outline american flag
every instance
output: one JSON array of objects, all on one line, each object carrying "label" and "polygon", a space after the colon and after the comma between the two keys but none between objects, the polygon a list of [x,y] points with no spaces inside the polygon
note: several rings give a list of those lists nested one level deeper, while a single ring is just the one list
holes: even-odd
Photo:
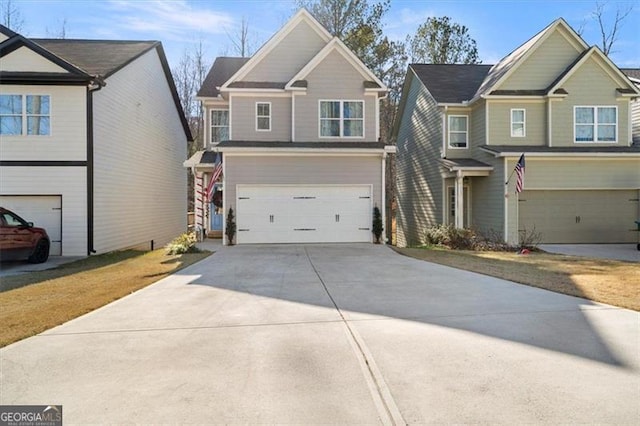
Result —
[{"label": "american flag", "polygon": [[206,190],[207,199],[210,201],[212,200],[213,194],[214,185],[220,176],[222,172],[223,167],[222,166],[222,156],[219,154],[217,154],[216,163]]},{"label": "american flag", "polygon": [[525,160],[525,156],[523,153],[520,158],[515,167],[515,172],[517,177],[516,184],[516,193],[520,193],[523,191],[524,187]]}]

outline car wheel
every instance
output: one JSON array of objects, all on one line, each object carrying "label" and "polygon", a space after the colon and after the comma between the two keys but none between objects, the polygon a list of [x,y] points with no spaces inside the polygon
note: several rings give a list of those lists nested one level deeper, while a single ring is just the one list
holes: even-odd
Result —
[{"label": "car wheel", "polygon": [[33,253],[27,260],[31,263],[42,263],[46,262],[49,256],[49,252],[50,246],[48,241],[44,239],[39,240]]}]

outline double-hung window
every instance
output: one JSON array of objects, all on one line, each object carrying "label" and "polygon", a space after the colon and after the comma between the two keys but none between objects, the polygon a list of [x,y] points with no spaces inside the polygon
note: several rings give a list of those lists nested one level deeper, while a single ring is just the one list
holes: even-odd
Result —
[{"label": "double-hung window", "polygon": [[256,102],[256,131],[271,131],[271,102]]},{"label": "double-hung window", "polygon": [[229,114],[228,110],[211,110],[210,115],[210,119],[211,124],[210,126],[211,133],[210,143],[217,143],[224,140],[228,140],[229,136]]},{"label": "double-hung window", "polygon": [[449,148],[467,148],[468,144],[468,116],[456,115],[450,115],[448,118],[448,132]]},{"label": "double-hung window", "polygon": [[574,108],[575,142],[579,143],[586,142],[599,143],[597,142],[608,143],[615,143],[617,139],[617,107],[613,106],[577,106]]},{"label": "double-hung window", "polygon": [[525,109],[511,109],[511,137],[526,137],[526,129],[525,120],[526,116]]},{"label": "double-hung window", "polygon": [[50,135],[50,95],[22,95],[2,94],[0,97],[0,135],[27,135],[31,136],[36,135]]},{"label": "double-hung window", "polygon": [[320,101],[320,137],[345,137],[362,138],[364,135],[364,101]]}]

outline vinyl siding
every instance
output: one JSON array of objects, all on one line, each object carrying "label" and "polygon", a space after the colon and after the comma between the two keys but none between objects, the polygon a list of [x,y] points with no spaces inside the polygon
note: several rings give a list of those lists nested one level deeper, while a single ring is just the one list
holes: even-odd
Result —
[{"label": "vinyl siding", "polygon": [[181,166],[186,157],[186,138],[155,48],[148,52],[107,79],[107,85],[94,95],[95,133],[95,209],[95,248],[99,253],[149,243],[153,239],[157,248],[186,230],[187,189],[186,170]]},{"label": "vinyl siding", "polygon": [[640,144],[640,99],[637,99],[631,103],[631,115],[632,131],[632,135],[633,143]]},{"label": "vinyl siding", "polygon": [[307,22],[303,20],[282,40],[241,80],[246,81],[287,82],[315,56],[326,44],[315,30],[312,29]]},{"label": "vinyl siding", "polygon": [[[630,139],[628,132],[629,103],[628,99],[616,100],[616,88],[623,87],[623,83],[614,81],[602,68],[598,63],[599,59],[591,57],[569,78],[563,86],[569,94],[564,100],[552,103],[552,146],[574,146],[574,111],[574,106],[618,106],[618,132],[617,145],[627,146]],[[617,144],[607,143],[602,144],[586,143],[580,143],[575,145],[586,146],[614,146]]]},{"label": "vinyl siding", "polygon": [[[232,96],[232,111],[233,123],[232,136],[234,140],[267,141],[291,141],[291,97],[258,97]],[[267,102],[271,103],[271,131],[256,131],[256,102]]]},{"label": "vinyl siding", "polygon": [[86,160],[86,116],[86,88],[74,86],[43,86],[13,85],[0,85],[0,93],[5,94],[28,95],[50,95],[50,135],[43,136],[25,135],[12,136],[4,135],[0,139],[0,152],[4,161],[82,161]]},{"label": "vinyl siding", "polygon": [[473,136],[470,140],[470,145],[472,152],[476,152],[478,147],[487,143],[486,140],[486,122],[485,118],[486,110],[486,101],[482,100],[474,106],[474,107],[471,113],[470,120],[470,125],[471,133]]},{"label": "vinyl siding", "polygon": [[62,197],[62,255],[69,256],[87,256],[87,209],[86,186],[86,167],[30,167],[0,167],[0,195],[57,195]]},{"label": "vinyl siding", "polygon": [[578,57],[581,52],[568,41],[562,34],[565,30],[558,27],[524,62],[520,64],[516,71],[510,76],[496,89],[507,90],[530,89],[545,89]]},{"label": "vinyl siding", "polygon": [[401,247],[421,244],[425,242],[425,231],[428,227],[442,222],[443,179],[438,162],[441,158],[442,140],[442,115],[433,98],[413,74],[407,76],[409,88],[405,95],[405,102],[397,136],[396,173],[396,196],[399,204],[396,215],[397,225],[397,245]]},{"label": "vinyl siding", "polygon": [[224,179],[225,214],[231,206],[236,210],[236,185],[240,184],[261,185],[297,184],[304,185],[344,185],[371,184],[373,188],[373,205],[381,206],[381,200],[382,160],[380,155],[358,156],[237,156],[226,153],[224,158],[226,175]]},{"label": "vinyl siding", "polygon": [[[512,145],[543,146],[547,144],[546,130],[547,108],[547,103],[543,101],[535,102],[492,102],[490,107],[489,126],[490,130],[489,135],[490,144],[497,145]],[[511,109],[525,109],[525,137],[511,137]]]},{"label": "vinyl siding", "polygon": [[50,61],[27,47],[21,47],[7,55],[2,57],[0,68],[1,71],[11,71],[42,72],[68,73],[66,70]]},{"label": "vinyl siding", "polygon": [[471,201],[472,206],[471,211],[471,227],[483,233],[502,236],[504,235],[504,219],[505,215],[504,204],[505,180],[503,164],[503,160],[484,154],[478,154],[475,158],[489,165],[493,166],[493,170],[488,177],[470,177]]},{"label": "vinyl siding", "polygon": [[376,108],[377,96],[365,96],[363,83],[365,79],[338,51],[332,51],[307,77],[308,86],[306,95],[295,96],[295,140],[301,142],[320,141],[340,141],[340,138],[319,138],[319,100],[361,100],[365,101],[364,116],[364,138],[349,138],[343,140],[356,141],[376,141]]}]

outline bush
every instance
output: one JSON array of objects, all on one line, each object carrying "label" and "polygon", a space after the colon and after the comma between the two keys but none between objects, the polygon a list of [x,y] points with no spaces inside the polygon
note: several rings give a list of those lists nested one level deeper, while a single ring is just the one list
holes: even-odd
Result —
[{"label": "bush", "polygon": [[383,227],[381,213],[380,209],[376,206],[373,210],[373,216],[372,231],[375,237],[375,242],[380,244],[381,235],[382,237]]},{"label": "bush", "polygon": [[171,255],[197,252],[199,251],[195,245],[197,240],[195,232],[189,232],[181,235],[176,238],[169,243],[165,248],[166,254]]},{"label": "bush", "polygon": [[233,241],[235,236],[236,230],[236,225],[234,212],[233,208],[229,208],[229,209],[226,220],[226,227],[225,232],[228,239],[228,241],[229,245],[233,245]]},{"label": "bush", "polygon": [[481,234],[472,229],[462,229],[456,228],[452,225],[438,225],[428,228],[425,235],[427,244],[451,249],[462,250],[491,251],[517,251],[524,248],[531,249],[535,249],[540,240],[540,234],[535,232],[535,228],[532,232],[521,232],[520,237],[521,243],[516,247],[510,245],[503,240],[502,235],[492,230],[484,234]]}]

